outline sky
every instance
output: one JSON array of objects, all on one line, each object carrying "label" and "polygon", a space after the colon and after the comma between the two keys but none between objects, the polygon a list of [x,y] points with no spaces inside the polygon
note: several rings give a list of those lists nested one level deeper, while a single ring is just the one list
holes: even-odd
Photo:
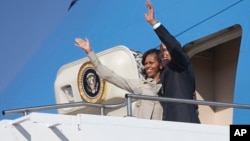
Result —
[{"label": "sky", "polygon": [[[79,0],[70,11],[67,10],[72,0],[24,0],[20,1],[16,0],[0,0],[0,15],[1,19],[0,26],[0,34],[1,38],[0,43],[0,67],[0,111],[9,110],[27,107],[39,106],[55,104],[54,85],[57,73],[60,67],[65,64],[84,57],[84,54],[74,47],[74,37],[89,37],[93,46],[99,46],[94,50],[98,52],[117,45],[124,44],[132,48],[143,46],[147,43],[140,39],[136,43],[133,37],[128,39],[132,32],[134,36],[139,36],[146,28],[148,32],[152,32],[152,28],[144,21],[145,0],[136,1],[132,10],[139,11],[129,16],[126,10],[130,10],[132,1],[128,2],[124,1],[103,1],[95,0],[87,1]],[[1,115],[0,119],[14,119],[21,116],[21,114]],[[107,8],[102,6],[107,5],[114,8]],[[141,28],[141,23],[146,27]],[[156,46],[154,41],[151,46]],[[54,109],[48,112],[56,112]],[[135,25],[138,30],[134,31]],[[135,20],[140,22],[134,23]],[[107,36],[109,37],[107,41]]]},{"label": "sky", "polygon": [[[8,110],[4,108],[20,108],[19,106],[25,105],[27,106],[30,104],[22,104],[18,105],[19,101],[26,97],[22,97],[20,93],[22,88],[15,86],[19,84],[26,83],[24,78],[21,82],[14,82],[22,75],[25,68],[43,45],[43,44],[56,27],[68,12],[68,8],[72,0],[4,0],[0,0],[0,20],[1,18],[0,27],[0,91],[0,110]],[[0,119],[7,118],[0,115]],[[12,104],[12,107],[8,106]]]},{"label": "sky", "polygon": [[[157,46],[159,42],[153,33],[151,27],[146,23],[144,18],[145,8],[145,0],[131,1],[122,1],[78,0],[76,4],[68,11],[71,0],[24,0],[20,1],[16,0],[0,0],[0,15],[1,19],[0,26],[0,34],[1,38],[0,45],[0,63],[1,67],[0,72],[0,111],[37,106],[56,104],[54,89],[54,84],[58,70],[62,65],[84,57],[84,53],[74,46],[74,37],[88,37],[96,53],[118,45],[125,45],[139,51],[143,51],[151,47]],[[0,115],[0,119],[13,119],[22,116],[21,114]],[[139,38],[135,41],[135,37],[140,37],[143,32],[146,38]],[[56,112],[54,109],[48,112]]]},{"label": "sky", "polygon": [[[120,0],[122,1],[78,0],[69,12],[67,10],[72,0],[0,0],[0,18],[1,16],[0,29],[1,38],[0,45],[1,50],[0,59],[0,110],[7,110],[19,108],[46,105],[55,104],[54,85],[57,72],[61,66],[69,62],[82,58],[85,54],[75,47],[73,42],[75,37],[88,37],[95,52],[98,52],[115,46],[119,44],[125,45],[128,47],[142,52],[150,47],[154,47],[158,45],[159,41],[153,32],[152,28],[145,21],[144,17],[146,0]],[[191,22],[182,25],[182,20],[186,20],[177,17],[186,17],[187,12],[181,12],[173,14],[165,12],[165,5],[157,0],[152,0],[156,9],[157,16],[163,23],[167,23],[167,26],[171,31],[175,35],[194,24]],[[178,4],[172,1],[168,1],[167,5],[171,5],[168,10],[175,9],[181,9],[185,2]],[[7,118],[15,118],[19,116],[15,114],[13,115],[0,115],[0,119]],[[192,21],[194,22],[201,20],[203,16],[199,16],[200,17]],[[168,22],[166,16],[169,19],[175,19],[175,22]],[[202,5],[197,2],[196,4]]]},{"label": "sky", "polygon": [[[83,58],[86,54],[74,46],[74,40],[76,37],[89,38],[93,49],[97,53],[118,45],[124,45],[132,49],[143,52],[148,49],[159,45],[159,39],[156,37],[152,27],[145,22],[144,14],[146,10],[145,5],[146,0],[78,0],[76,4],[68,11],[71,0],[0,0],[0,100],[0,111],[36,106],[51,105],[56,103],[54,88],[54,84],[58,71],[62,65]],[[187,1],[175,0],[177,1],[165,0],[150,0],[154,4],[156,16],[181,43],[183,45],[189,42],[197,39],[223,28],[227,27],[227,20],[220,17],[216,20],[220,20],[220,24],[210,21],[203,20],[218,12],[221,9],[235,2],[225,0],[219,4],[217,0],[201,1],[193,0]],[[20,114],[6,115],[0,114],[0,120],[5,119],[13,119],[21,116]],[[236,19],[230,17],[227,19]],[[55,113],[55,110],[49,111]],[[192,34],[189,34],[191,30]]]},{"label": "sky", "polygon": [[[153,31],[151,26],[146,22],[144,16],[146,9],[145,4],[146,0],[124,0],[118,1],[110,0],[106,1],[94,0],[78,0],[76,4],[72,7],[70,11],[67,10],[72,0],[24,0],[20,1],[16,0],[1,0],[0,5],[0,18],[1,16],[0,28],[1,40],[0,45],[1,49],[0,54],[0,111],[5,110],[16,109],[26,107],[38,106],[55,104],[54,84],[58,70],[62,65],[84,57],[85,53],[81,52],[78,48],[74,47],[74,37],[88,37],[95,52],[99,52],[118,45],[124,45],[135,50],[143,52],[149,48],[159,46],[159,41]],[[188,28],[192,22],[188,24],[182,24],[176,16],[187,17],[185,12],[173,14],[164,12],[157,12],[165,10],[165,5],[157,0],[152,0],[156,8],[157,18],[166,23],[168,27],[174,35],[178,34],[184,29]],[[186,2],[177,5],[175,1],[168,1],[168,5],[172,5],[170,9],[180,9]],[[13,115],[0,115],[0,119],[16,118],[21,115],[15,114]],[[166,22],[166,17],[177,20],[175,22]]]}]

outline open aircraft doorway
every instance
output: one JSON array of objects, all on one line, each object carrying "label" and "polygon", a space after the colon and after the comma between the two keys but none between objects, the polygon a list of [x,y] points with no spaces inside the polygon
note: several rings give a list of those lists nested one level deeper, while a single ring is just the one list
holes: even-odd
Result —
[{"label": "open aircraft doorway", "polygon": [[[191,42],[185,45],[183,49],[189,56],[194,67],[195,74],[196,80],[196,90],[198,91],[197,98],[199,100],[223,102],[233,103],[234,99],[234,94],[236,73],[242,33],[242,29],[240,25],[234,25],[232,26]],[[199,115],[201,122],[207,124],[228,125],[232,124],[233,109],[231,108],[220,107],[208,106],[199,105]]]}]

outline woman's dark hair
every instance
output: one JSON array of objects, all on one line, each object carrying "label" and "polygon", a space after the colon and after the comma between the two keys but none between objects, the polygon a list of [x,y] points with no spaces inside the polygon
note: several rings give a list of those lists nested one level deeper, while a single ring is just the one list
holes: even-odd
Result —
[{"label": "woman's dark hair", "polygon": [[[157,58],[157,60],[161,65],[160,51],[159,49],[153,48],[148,50],[143,54],[141,62],[143,65],[144,67],[145,63],[146,57],[151,54],[155,54]],[[143,69],[142,72],[143,76],[147,79],[147,75],[145,71],[145,69]]]},{"label": "woman's dark hair", "polygon": [[142,58],[142,62],[140,62],[144,65],[145,65],[145,61],[146,57],[150,54],[155,54],[159,63],[161,63],[160,52],[160,50],[155,48],[153,48],[148,50],[143,54]]}]

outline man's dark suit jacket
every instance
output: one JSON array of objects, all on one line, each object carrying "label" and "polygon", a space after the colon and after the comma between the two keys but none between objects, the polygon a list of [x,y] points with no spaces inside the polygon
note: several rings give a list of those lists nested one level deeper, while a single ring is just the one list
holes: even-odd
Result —
[{"label": "man's dark suit jacket", "polygon": [[[180,44],[169,32],[163,25],[160,25],[155,31],[159,38],[166,46],[170,54],[172,59],[169,63],[164,69],[161,75],[162,89],[162,93],[160,94],[164,97],[175,98],[189,99],[193,99],[193,95],[195,91],[195,80],[193,68],[191,63],[187,55],[183,51]],[[162,103],[163,107],[163,120],[172,121],[185,122],[196,123],[200,123],[196,109],[195,105],[191,104],[186,104],[167,102]]]}]

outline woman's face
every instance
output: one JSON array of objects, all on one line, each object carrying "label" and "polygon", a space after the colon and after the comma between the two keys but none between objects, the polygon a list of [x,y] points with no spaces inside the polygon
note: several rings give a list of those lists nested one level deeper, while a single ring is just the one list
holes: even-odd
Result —
[{"label": "woman's face", "polygon": [[154,52],[153,54],[148,54],[145,59],[144,66],[145,72],[149,78],[151,78],[157,81],[160,79],[160,74],[162,67],[162,66],[159,61],[158,62],[157,56]]}]

